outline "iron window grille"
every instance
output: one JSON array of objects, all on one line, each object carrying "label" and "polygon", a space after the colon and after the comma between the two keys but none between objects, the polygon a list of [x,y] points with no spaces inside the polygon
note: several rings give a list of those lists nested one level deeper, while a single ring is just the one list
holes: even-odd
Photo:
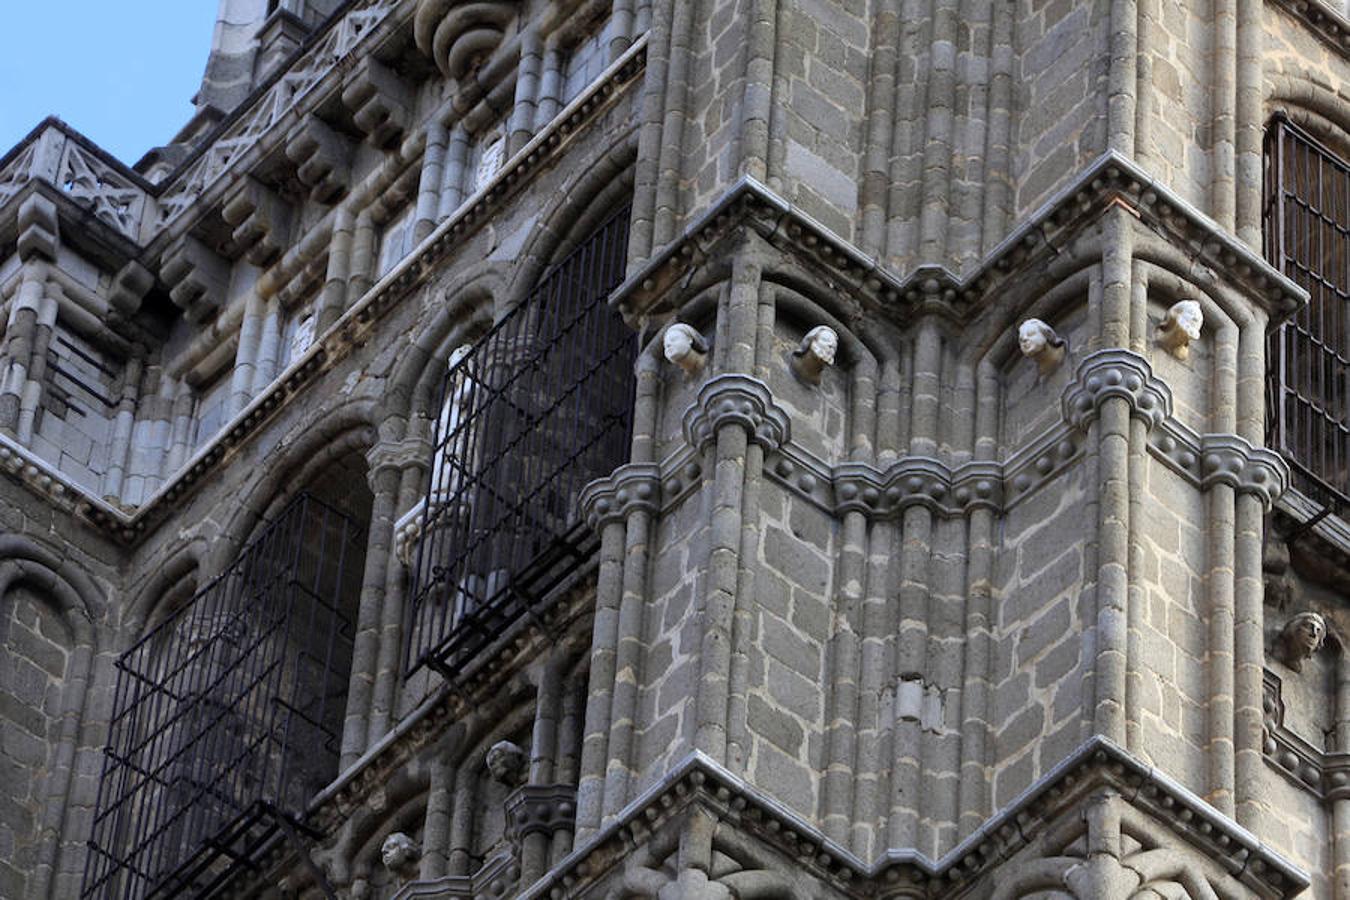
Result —
[{"label": "iron window grille", "polygon": [[622,279],[626,260],[629,208],[624,208],[604,223],[541,279],[533,293],[450,365],[438,396],[438,416],[405,638],[405,670],[410,674],[425,666],[450,679],[481,650],[515,624],[590,557],[598,541],[580,521],[576,501],[583,486],[627,461],[631,434],[636,338],[605,300]]},{"label": "iron window grille", "polygon": [[157,897],[209,897],[242,865],[248,865],[279,830],[289,836],[304,821],[306,805],[336,774],[353,633],[341,601],[359,579],[361,532],[345,515],[302,493],[240,555],[230,567],[118,658],[114,703],[81,896],[127,900]]},{"label": "iron window grille", "polygon": [[1265,178],[1264,237],[1266,257],[1285,274],[1309,292],[1309,303],[1269,337],[1268,436],[1270,444],[1286,457],[1294,473],[1295,485],[1325,506],[1338,511],[1350,502],[1350,164],[1281,116],[1271,121],[1265,136]]}]

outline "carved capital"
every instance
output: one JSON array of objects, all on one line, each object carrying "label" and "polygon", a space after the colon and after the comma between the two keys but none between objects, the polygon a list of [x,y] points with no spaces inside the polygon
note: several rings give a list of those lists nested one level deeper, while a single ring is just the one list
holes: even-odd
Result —
[{"label": "carved capital", "polygon": [[561,830],[571,830],[574,825],[576,804],[574,787],[567,785],[526,785],[519,788],[506,799],[507,834],[512,843],[518,844],[529,834],[538,833],[549,835]]},{"label": "carved capital", "polygon": [[1151,448],[1169,467],[1204,491],[1218,484],[1230,486],[1240,494],[1249,494],[1258,498],[1268,511],[1288,487],[1290,478],[1287,463],[1274,451],[1253,445],[1239,436],[1231,434],[1214,434],[1198,435],[1179,423],[1169,420],[1158,429],[1150,444]]},{"label": "carved capital", "polygon": [[768,386],[753,377],[736,374],[726,374],[715,377],[703,385],[696,400],[683,415],[683,430],[686,441],[693,447],[701,449],[711,442],[725,425],[734,424],[744,428],[750,441],[759,444],[769,451],[779,448],[790,439],[790,422],[787,412],[775,404]]},{"label": "carved capital", "polygon": [[1171,391],[1164,382],[1154,376],[1147,360],[1131,351],[1111,348],[1091,354],[1080,363],[1075,381],[1066,389],[1062,399],[1063,416],[1075,429],[1086,430],[1108,398],[1121,398],[1127,400],[1133,417],[1143,420],[1150,430],[1171,416],[1172,402]]},{"label": "carved capital", "polygon": [[619,467],[610,475],[591,482],[582,491],[579,502],[584,518],[593,530],[598,530],[607,524],[626,520],[632,511],[642,509],[654,515],[659,509],[661,493],[660,470],[657,465],[629,463]]}]

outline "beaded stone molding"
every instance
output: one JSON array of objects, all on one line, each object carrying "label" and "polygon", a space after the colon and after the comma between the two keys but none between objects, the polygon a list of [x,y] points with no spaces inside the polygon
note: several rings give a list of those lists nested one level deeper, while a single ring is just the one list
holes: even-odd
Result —
[{"label": "beaded stone molding", "polygon": [[1288,728],[1285,722],[1285,705],[1282,694],[1282,682],[1279,676],[1266,669],[1263,675],[1263,754],[1267,763],[1300,788],[1313,794],[1324,803],[1350,798],[1350,751],[1326,752],[1318,749]]},{"label": "beaded stone molding", "polygon": [[941,516],[960,517],[979,507],[1003,513],[1081,460],[1090,426],[1110,399],[1124,399],[1133,417],[1145,423],[1150,453],[1202,492],[1221,484],[1257,497],[1268,511],[1289,485],[1288,467],[1278,454],[1230,434],[1198,434],[1172,416],[1172,392],[1140,354],[1118,349],[1095,352],[1083,360],[1061,399],[1062,420],[1001,461],[971,461],[952,467],[936,458],[906,455],[885,468],[853,460],[832,465],[791,439],[790,418],[763,382],[745,375],[720,375],[706,383],[682,417],[685,445],[658,464],[629,464],[588,485],[580,497],[583,516],[593,528],[624,519],[634,508],[664,514],[696,490],[704,474],[700,454],[725,424],[742,426],[750,440],[766,448],[764,474],[772,481],[836,517],[856,511],[872,518],[897,518],[911,506],[922,506]]}]

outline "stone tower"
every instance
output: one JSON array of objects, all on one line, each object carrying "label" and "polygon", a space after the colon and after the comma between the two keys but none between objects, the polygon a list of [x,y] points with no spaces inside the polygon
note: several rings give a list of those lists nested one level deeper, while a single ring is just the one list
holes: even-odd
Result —
[{"label": "stone tower", "polygon": [[224,0],[194,118],[171,143],[128,167],[58,120],[45,120],[0,163],[0,897],[510,898],[1350,898],[1350,20],[1325,0],[346,0]]}]

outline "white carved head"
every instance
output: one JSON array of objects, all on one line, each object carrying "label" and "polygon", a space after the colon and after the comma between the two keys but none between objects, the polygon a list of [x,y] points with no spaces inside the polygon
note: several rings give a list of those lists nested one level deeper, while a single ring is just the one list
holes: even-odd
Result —
[{"label": "white carved head", "polygon": [[1189,354],[1189,344],[1200,339],[1203,326],[1203,312],[1199,302],[1192,300],[1183,300],[1171,305],[1158,328],[1158,341],[1165,349],[1179,359],[1186,359]]},{"label": "white carved head", "polygon": [[681,369],[687,377],[693,378],[701,371],[705,363],[708,346],[702,335],[688,323],[674,322],[667,327],[663,336],[663,352],[666,359]]},{"label": "white carved head", "polygon": [[834,364],[839,344],[839,334],[828,325],[818,325],[808,331],[793,354],[793,366],[798,375],[812,384],[818,384],[824,368]]},{"label": "white carved head", "polygon": [[1311,658],[1324,644],[1327,633],[1326,620],[1318,613],[1310,611],[1303,611],[1292,617],[1286,624],[1282,630],[1277,643],[1277,656],[1294,671],[1301,672],[1303,662]]},{"label": "white carved head", "polygon": [[387,836],[381,847],[381,859],[383,864],[389,871],[397,876],[406,877],[411,874],[412,868],[420,856],[420,850],[416,843],[407,835],[401,832],[394,832]]},{"label": "white carved head", "polygon": [[509,787],[514,787],[524,781],[528,761],[525,751],[518,745],[508,740],[503,740],[494,744],[487,752],[485,762],[488,770],[493,779]]},{"label": "white carved head", "polygon": [[448,358],[447,367],[452,369],[468,356],[473,347],[471,343],[465,343],[454,348]]},{"label": "white carved head", "polygon": [[1019,348],[1024,356],[1037,362],[1040,374],[1049,375],[1062,363],[1068,343],[1056,333],[1053,328],[1042,320],[1035,318],[1031,318],[1022,322],[1018,329]]}]

